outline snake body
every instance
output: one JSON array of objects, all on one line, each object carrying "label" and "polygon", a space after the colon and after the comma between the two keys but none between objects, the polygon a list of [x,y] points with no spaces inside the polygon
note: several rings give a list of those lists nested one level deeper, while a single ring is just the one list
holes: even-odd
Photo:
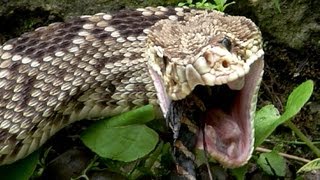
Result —
[{"label": "snake body", "polygon": [[[28,155],[41,146],[49,138],[59,130],[72,122],[83,119],[96,119],[115,115],[146,104],[160,105],[162,112],[166,115],[171,101],[183,99],[198,85],[210,86],[225,84],[237,88],[244,80],[256,82],[248,88],[255,89],[247,94],[250,102],[243,110],[250,109],[244,113],[250,115],[248,124],[251,128],[252,111],[255,107],[257,88],[261,79],[263,63],[262,59],[263,55],[260,32],[253,22],[243,17],[230,16],[214,11],[195,10],[187,8],[148,7],[134,10],[123,10],[113,14],[101,13],[90,16],[82,16],[63,23],[55,23],[45,27],[41,27],[32,32],[26,33],[17,38],[8,41],[0,47],[0,164],[9,164]],[[244,157],[234,163],[230,159],[216,158],[227,166],[238,166],[246,162],[252,151],[252,141],[252,131],[243,135],[250,140],[242,145],[247,148]],[[244,76],[254,67],[253,78]],[[234,144],[232,149],[226,149],[233,152],[236,148]],[[213,130],[207,127],[208,133]],[[241,131],[246,127],[240,127]]]}]

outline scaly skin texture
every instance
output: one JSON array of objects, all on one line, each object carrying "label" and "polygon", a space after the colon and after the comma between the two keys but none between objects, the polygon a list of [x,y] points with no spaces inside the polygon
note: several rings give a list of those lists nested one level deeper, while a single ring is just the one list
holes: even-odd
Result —
[{"label": "scaly skin texture", "polygon": [[[146,104],[158,105],[157,92],[152,79],[149,74],[148,66],[154,66],[147,63],[151,55],[148,50],[150,43],[146,43],[152,26],[161,19],[167,19],[171,21],[187,21],[197,14],[201,14],[206,11],[191,10],[187,8],[170,8],[158,7],[133,10],[125,10],[112,14],[101,13],[91,16],[83,16],[64,23],[55,23],[48,26],[39,28],[33,32],[27,33],[17,38],[8,41],[0,47],[0,164],[8,164],[26,156],[43,144],[46,140],[59,130],[72,122],[83,119],[95,119],[115,115]],[[251,44],[249,43],[240,51],[247,60],[260,49],[260,45],[252,52],[246,52],[245,48],[256,47],[256,41],[252,40]],[[253,28],[239,34],[253,34],[261,42],[260,33],[250,20]],[[243,35],[234,40],[246,42],[252,37]],[[151,31],[152,37],[148,39],[152,42],[156,35]],[[230,25],[225,22],[224,26],[217,25],[220,29]],[[215,17],[223,19],[224,15],[220,13]],[[170,83],[166,83],[166,89],[170,89]],[[170,99],[178,99],[173,95]],[[155,33],[159,29],[154,29]]]}]

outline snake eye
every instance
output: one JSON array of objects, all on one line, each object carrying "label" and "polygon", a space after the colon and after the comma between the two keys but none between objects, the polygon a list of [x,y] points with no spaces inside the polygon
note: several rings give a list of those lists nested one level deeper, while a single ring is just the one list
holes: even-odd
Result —
[{"label": "snake eye", "polygon": [[232,45],[230,40],[228,39],[230,38],[224,37],[220,43],[229,51],[231,51],[231,49]]}]

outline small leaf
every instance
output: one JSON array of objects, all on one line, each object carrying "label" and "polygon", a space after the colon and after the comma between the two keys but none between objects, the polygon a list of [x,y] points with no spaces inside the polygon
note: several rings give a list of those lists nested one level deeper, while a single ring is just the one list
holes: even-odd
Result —
[{"label": "small leaf", "polygon": [[25,158],[18,161],[12,164],[0,166],[0,176],[2,180],[29,180],[32,175],[34,171],[39,160],[39,153],[40,152],[36,151]]},{"label": "small leaf", "polygon": [[223,11],[230,5],[237,3],[233,1],[233,2],[228,3],[223,6]]},{"label": "small leaf", "polygon": [[318,159],[315,159],[306,164],[300,168],[297,172],[297,173],[308,172],[315,170],[319,170],[320,168],[320,158],[316,158]]},{"label": "small leaf", "polygon": [[255,147],[259,146],[270,134],[274,131],[276,122],[279,118],[280,116],[278,110],[273,106],[275,105],[266,105],[258,111],[256,112],[254,124],[255,128]]},{"label": "small leaf", "polygon": [[281,13],[281,10],[279,0],[272,0],[275,6],[279,13]]},{"label": "small leaf", "polygon": [[203,4],[199,2],[196,3],[196,8],[203,8]]},{"label": "small leaf", "polygon": [[286,164],[285,159],[277,153],[273,151],[272,152],[259,154],[261,155],[259,157],[257,161],[257,162],[259,165],[264,171],[270,175],[274,175],[282,177],[285,176]]},{"label": "small leaf", "polygon": [[244,180],[245,178],[245,176],[248,171],[248,165],[243,165],[245,166],[238,167],[240,168],[230,169],[233,176],[235,176],[237,180]]},{"label": "small leaf", "polygon": [[179,8],[180,7],[185,5],[187,3],[183,3],[181,2],[179,3],[178,4]]},{"label": "small leaf", "polygon": [[193,0],[187,0],[188,5],[189,4],[192,4],[193,2]]},{"label": "small leaf", "polygon": [[194,153],[196,157],[195,160],[196,158],[195,164],[196,162],[197,166],[199,166],[206,163],[208,160],[205,154],[204,150],[201,150],[197,148],[195,149],[195,153]]},{"label": "small leaf", "polygon": [[101,157],[116,160],[127,162],[133,161],[144,156],[152,151],[155,147],[158,141],[158,135],[156,132],[144,125],[127,125],[129,126],[124,126],[108,128],[109,127],[99,126],[95,128],[90,128],[90,130],[86,131],[82,134],[81,139],[84,143],[84,144]]},{"label": "small leaf", "polygon": [[223,0],[214,0],[215,4],[219,6],[220,5],[225,3],[225,1]]},{"label": "small leaf", "polygon": [[286,104],[285,111],[279,120],[279,124],[280,124],[291,118],[297,114],[309,99],[311,96],[313,91],[314,85],[312,80],[307,80],[309,81],[306,81],[294,89],[292,93],[289,96]]}]

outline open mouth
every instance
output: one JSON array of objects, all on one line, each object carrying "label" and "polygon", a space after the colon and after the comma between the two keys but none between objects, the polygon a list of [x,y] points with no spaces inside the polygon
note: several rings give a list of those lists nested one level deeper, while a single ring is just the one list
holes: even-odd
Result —
[{"label": "open mouth", "polygon": [[[256,105],[258,88],[260,83],[263,63],[264,62],[260,60],[251,65],[249,73],[244,76],[246,77],[236,80],[231,84],[226,84],[218,86],[212,86],[209,90],[212,92],[204,92],[204,89],[208,89],[201,86],[196,88],[193,92],[197,96],[203,101],[206,107],[206,111],[205,114],[201,120],[204,124],[204,128],[199,133],[198,138],[197,147],[201,149],[205,149],[211,157],[218,161],[223,165],[227,167],[238,167],[246,163],[250,157],[253,149],[254,138],[253,135],[254,132],[253,127],[253,118]],[[243,87],[239,88],[239,86],[232,86],[235,84],[243,84]]]},{"label": "open mouth", "polygon": [[257,100],[257,95],[263,71],[263,57],[262,40],[260,31],[250,20],[240,17],[234,19],[224,16],[207,14],[192,17],[185,22],[161,21],[150,29],[147,53],[149,71],[155,87],[160,106],[165,117],[170,113],[171,105],[180,102],[193,102],[191,95],[203,102],[205,109],[197,119],[203,126],[198,133],[197,148],[205,149],[211,157],[226,167],[237,167],[246,163],[251,156],[254,139],[253,118]]},{"label": "open mouth", "polygon": [[[253,150],[254,137],[253,120],[257,99],[257,95],[263,71],[263,60],[256,60],[250,67],[250,71],[245,76],[222,85],[208,86],[199,85],[193,90],[191,94],[199,98],[205,106],[205,111],[199,120],[204,126],[198,133],[198,138],[196,147],[200,149],[205,149],[210,156],[226,167],[232,168],[244,165],[249,159]],[[159,89],[163,86],[156,85],[156,87],[160,93],[158,94],[160,105],[168,104],[164,89]],[[157,75],[152,78],[157,80]],[[164,105],[165,109],[168,105]]]}]

